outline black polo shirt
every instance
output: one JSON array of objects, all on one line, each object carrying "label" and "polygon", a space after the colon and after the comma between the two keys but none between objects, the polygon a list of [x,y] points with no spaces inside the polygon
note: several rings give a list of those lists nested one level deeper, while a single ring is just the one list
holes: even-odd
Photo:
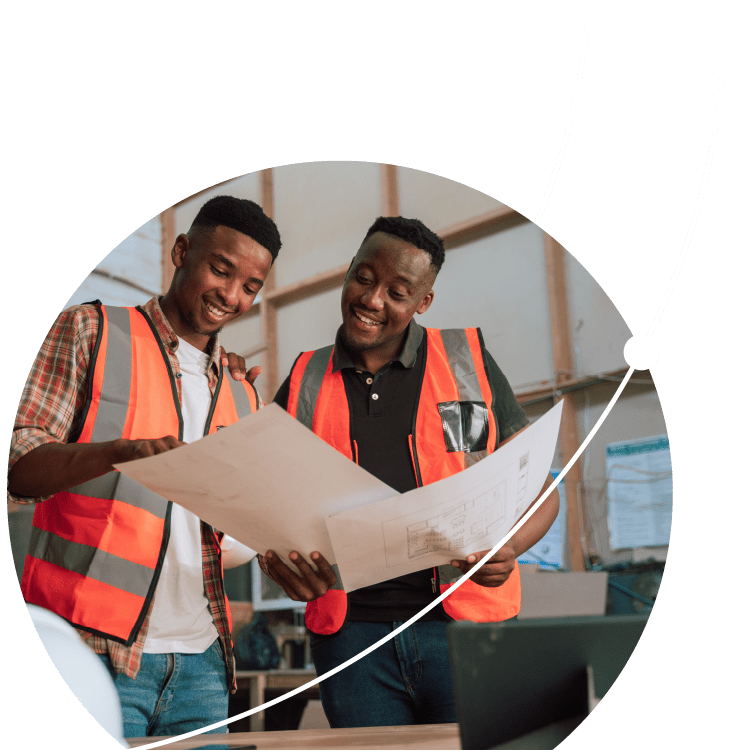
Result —
[{"label": "black polo shirt", "polygon": [[[412,319],[400,354],[374,374],[357,369],[342,340],[341,328],[337,334],[332,364],[333,372],[341,371],[350,410],[350,430],[357,447],[359,465],[401,494],[417,487],[409,442],[427,356],[427,338],[422,327]],[[433,583],[433,568],[399,577],[354,591],[349,594],[348,618],[354,621],[372,621],[381,622],[404,621],[426,606],[439,595]],[[499,429],[498,443],[527,425],[529,421],[516,400],[507,380],[488,352],[484,351],[487,373],[495,395],[493,407],[498,418]],[[273,400],[286,410],[288,402],[290,379],[289,375]],[[449,619],[441,608],[436,608],[424,615],[423,620]]]}]

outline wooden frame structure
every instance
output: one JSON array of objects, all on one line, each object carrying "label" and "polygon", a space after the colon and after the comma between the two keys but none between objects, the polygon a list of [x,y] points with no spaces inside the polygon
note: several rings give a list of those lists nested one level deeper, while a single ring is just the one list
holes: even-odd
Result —
[{"label": "wooden frame structure", "polygon": [[[515,392],[521,405],[548,400],[558,401],[562,394],[621,379],[628,369],[574,378],[564,249],[550,235],[544,234],[544,244],[553,349],[555,382]],[[264,380],[264,400],[271,402],[280,383],[278,357],[278,308],[342,286],[349,266],[344,265],[296,282],[277,287],[274,266],[265,282],[260,302],[255,303],[245,317],[261,316],[262,343],[242,354],[248,359],[262,354]],[[494,210],[454,224],[439,231],[447,251],[527,221],[525,217],[509,207],[501,206]],[[585,556],[590,554],[581,529],[583,484],[580,459],[568,472],[565,479],[567,506],[566,524],[571,571],[586,570]],[[561,439],[562,460],[565,466],[580,446],[576,410],[572,400],[566,400],[562,414]],[[399,216],[399,194],[398,169],[395,165],[381,164],[382,212],[384,216]],[[175,230],[174,206],[161,214],[162,230],[163,290],[168,289],[172,267],[170,256]],[[274,218],[274,192],[273,167],[259,172],[261,204],[268,217]],[[181,204],[210,190],[213,186],[183,200]]]}]

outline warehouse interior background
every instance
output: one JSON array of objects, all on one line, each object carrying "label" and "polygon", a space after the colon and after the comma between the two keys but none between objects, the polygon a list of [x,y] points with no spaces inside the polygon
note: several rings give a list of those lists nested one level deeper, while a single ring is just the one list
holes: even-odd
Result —
[{"label": "warehouse interior background", "polygon": [[[489,196],[439,176],[398,166],[356,162],[320,162],[288,165],[240,176],[187,198],[145,222],[105,257],[70,296],[67,306],[97,299],[109,305],[137,305],[167,290],[173,270],[169,254],[176,235],[187,231],[200,206],[213,195],[228,194],[257,201],[278,225],[284,245],[251,312],[222,330],[221,344],[264,369],[255,386],[269,403],[300,352],[332,343],[340,321],[339,297],[346,269],[374,218],[383,214],[418,218],[444,238],[447,259],[436,281],[434,303],[418,322],[431,327],[481,327],[486,345],[508,379],[520,403],[533,421],[562,398],[565,406],[554,468],[563,468],[600,417],[628,368],[622,350],[632,333],[604,291],[575,257],[525,217]],[[672,490],[666,429],[657,392],[648,371],[636,372],[599,432],[564,480],[562,512],[548,538],[521,559],[529,569],[608,573],[616,588],[608,588],[608,612],[649,610],[656,595],[667,551],[672,503]],[[235,631],[248,623],[253,611],[267,610],[269,624],[280,633],[301,623],[293,604],[249,566],[227,572],[227,592],[234,603]],[[638,446],[644,442],[662,449],[663,465],[630,467],[625,459],[619,464],[626,473],[618,482],[609,448]],[[17,571],[22,569],[32,509],[8,504],[11,538]],[[282,655],[290,665],[303,660],[292,651]]]}]

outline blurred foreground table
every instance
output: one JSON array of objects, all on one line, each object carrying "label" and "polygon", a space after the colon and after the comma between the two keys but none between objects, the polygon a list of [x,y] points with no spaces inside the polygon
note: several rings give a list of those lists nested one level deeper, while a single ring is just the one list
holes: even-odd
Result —
[{"label": "blurred foreground table", "polygon": [[[372,727],[345,729],[323,729],[269,732],[254,732],[211,735],[198,735],[174,744],[161,745],[158,750],[192,750],[211,743],[228,745],[230,750],[255,749],[259,750],[288,749],[314,750],[319,749],[406,749],[460,750],[460,744],[458,724],[436,724],[434,725]],[[157,741],[166,737],[150,737],[127,740],[131,748]]]}]

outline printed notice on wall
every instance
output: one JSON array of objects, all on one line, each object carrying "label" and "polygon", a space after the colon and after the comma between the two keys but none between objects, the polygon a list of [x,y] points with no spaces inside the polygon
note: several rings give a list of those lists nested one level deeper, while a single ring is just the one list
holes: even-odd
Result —
[{"label": "printed notice on wall", "polygon": [[615,550],[648,546],[663,546],[669,543],[672,514],[672,468],[667,434],[637,440],[614,443],[606,446],[608,517],[611,548]]}]

